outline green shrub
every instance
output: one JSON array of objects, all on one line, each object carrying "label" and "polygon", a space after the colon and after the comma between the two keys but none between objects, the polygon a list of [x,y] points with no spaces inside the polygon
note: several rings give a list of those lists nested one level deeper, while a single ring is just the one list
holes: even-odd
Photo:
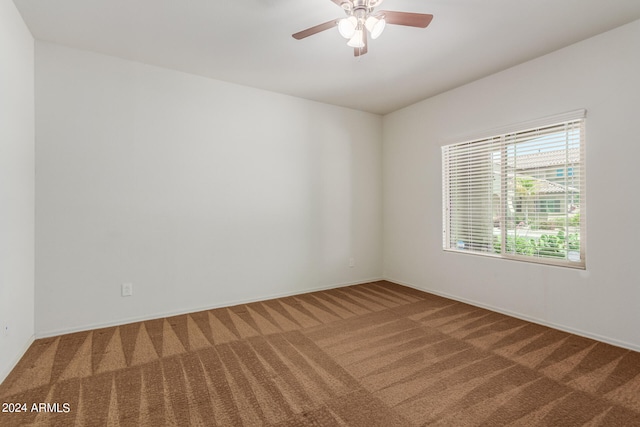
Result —
[{"label": "green shrub", "polygon": [[[521,237],[507,236],[505,252],[523,255],[549,257],[566,258],[568,250],[578,251],[580,247],[579,237],[577,233],[566,236],[564,230],[559,230],[556,235],[548,234],[544,234],[538,239]],[[495,253],[501,253],[502,245],[500,237],[496,236],[493,242],[493,248]]]},{"label": "green shrub", "polygon": [[580,213],[577,213],[570,217],[569,221],[569,225],[573,227],[579,227],[580,225]]}]

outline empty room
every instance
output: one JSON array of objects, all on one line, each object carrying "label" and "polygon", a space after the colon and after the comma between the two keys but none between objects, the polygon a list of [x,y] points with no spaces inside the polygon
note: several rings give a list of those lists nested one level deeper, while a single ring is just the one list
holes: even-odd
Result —
[{"label": "empty room", "polygon": [[640,426],[640,274],[636,268],[639,232],[640,139],[635,128],[640,100],[640,3],[636,0],[443,1],[375,0],[0,0],[0,426],[75,426],[425,426]]}]

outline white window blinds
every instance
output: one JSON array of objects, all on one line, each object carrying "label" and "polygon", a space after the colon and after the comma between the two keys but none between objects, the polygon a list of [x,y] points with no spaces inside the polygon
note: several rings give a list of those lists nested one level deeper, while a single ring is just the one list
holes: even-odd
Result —
[{"label": "white window blinds", "polygon": [[443,178],[443,247],[447,250],[460,251],[581,268],[585,267],[585,225],[584,110],[539,121],[522,126],[523,130],[508,131],[492,137],[444,146],[442,150]]}]

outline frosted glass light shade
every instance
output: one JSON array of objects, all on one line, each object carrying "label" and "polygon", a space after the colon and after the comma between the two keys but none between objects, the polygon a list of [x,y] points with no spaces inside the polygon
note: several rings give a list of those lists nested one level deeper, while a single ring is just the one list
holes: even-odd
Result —
[{"label": "frosted glass light shade", "polygon": [[354,15],[340,20],[338,24],[338,29],[340,33],[343,37],[347,39],[351,39],[354,35],[356,31],[357,25],[357,19]]},{"label": "frosted glass light shade", "polygon": [[363,30],[360,29],[355,31],[355,33],[352,38],[351,38],[347,44],[348,46],[356,48],[360,48],[364,47],[363,34]]},{"label": "frosted glass light shade", "polygon": [[383,19],[379,19],[370,15],[365,22],[366,29],[369,30],[372,39],[378,38],[382,33],[386,25],[386,21]]}]

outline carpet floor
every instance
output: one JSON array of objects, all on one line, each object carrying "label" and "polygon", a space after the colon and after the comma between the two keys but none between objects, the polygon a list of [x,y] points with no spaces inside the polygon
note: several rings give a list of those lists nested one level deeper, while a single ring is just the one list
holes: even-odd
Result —
[{"label": "carpet floor", "polygon": [[[630,351],[398,285],[383,281],[36,340],[0,387],[0,401],[7,412],[0,412],[0,425],[119,426],[374,426],[411,426],[432,425],[455,426],[640,426],[640,353]],[[16,404],[27,411],[16,412]]]}]

